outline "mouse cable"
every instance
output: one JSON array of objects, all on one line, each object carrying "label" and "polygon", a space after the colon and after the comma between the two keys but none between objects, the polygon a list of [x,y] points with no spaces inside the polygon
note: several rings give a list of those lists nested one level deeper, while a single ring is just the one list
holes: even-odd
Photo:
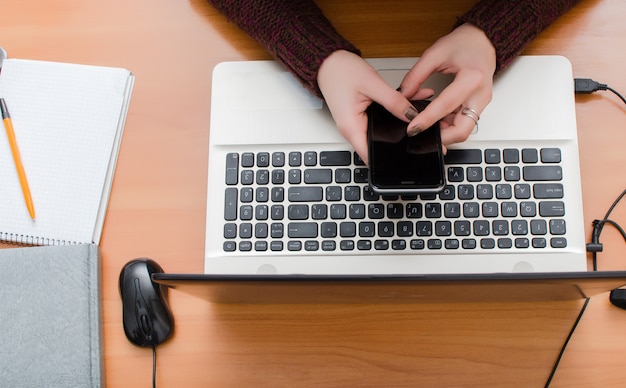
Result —
[{"label": "mouse cable", "polygon": [[574,90],[576,94],[590,94],[596,91],[601,90],[606,90],[610,91],[616,95],[626,104],[626,98],[614,89],[605,84],[600,83],[588,78],[574,78]]},{"label": "mouse cable", "polygon": [[558,367],[568,345],[578,325],[581,320],[584,313],[591,298],[587,297],[571,329],[561,348],[547,381],[546,380],[545,388],[549,387],[556,373]]},{"label": "mouse cable", "polygon": [[152,380],[152,387],[155,388],[156,388],[156,346],[153,346],[152,349],[153,357],[153,361]]},{"label": "mouse cable", "polygon": [[609,208],[603,219],[593,221],[593,228],[591,242],[586,245],[586,251],[592,253],[593,270],[597,272],[597,253],[603,251],[603,246],[600,242],[600,236],[605,224],[609,224],[615,227],[622,235],[626,242],[626,233],[622,227],[614,221],[608,218],[613,210],[626,194],[626,188],[615,200]]}]

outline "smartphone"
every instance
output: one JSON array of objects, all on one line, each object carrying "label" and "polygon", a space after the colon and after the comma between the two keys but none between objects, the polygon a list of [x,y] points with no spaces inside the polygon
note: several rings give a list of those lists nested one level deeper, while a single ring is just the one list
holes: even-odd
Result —
[{"label": "smartphone", "polygon": [[[369,182],[373,191],[380,194],[406,194],[435,193],[441,191],[446,183],[445,178],[444,161],[439,124],[438,123],[416,135],[410,137],[406,135],[407,123],[397,118],[380,105],[374,102],[367,108],[368,123]],[[429,101],[412,101],[413,105],[421,112]]]}]

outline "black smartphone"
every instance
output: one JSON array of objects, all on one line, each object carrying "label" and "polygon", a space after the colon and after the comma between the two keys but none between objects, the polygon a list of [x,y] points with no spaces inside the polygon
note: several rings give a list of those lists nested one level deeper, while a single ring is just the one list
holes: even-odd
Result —
[{"label": "black smartphone", "polygon": [[[439,122],[411,138],[406,134],[407,122],[398,119],[377,103],[373,103],[367,108],[368,123],[369,182],[372,189],[379,194],[402,194],[433,193],[441,191],[445,185],[444,159],[441,140]],[[418,111],[422,111],[429,101],[411,101]]]}]

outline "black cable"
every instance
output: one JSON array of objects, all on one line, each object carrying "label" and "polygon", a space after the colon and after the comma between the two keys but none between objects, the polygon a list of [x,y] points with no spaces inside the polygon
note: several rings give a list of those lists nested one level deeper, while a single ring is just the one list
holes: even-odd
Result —
[{"label": "black cable", "polygon": [[623,96],[618,92],[614,89],[608,86],[606,86],[606,90],[608,90],[614,93],[615,94],[626,104],[626,98]]},{"label": "black cable", "polygon": [[601,90],[606,90],[610,91],[616,95],[626,104],[626,98],[614,89],[605,84],[603,84],[588,78],[574,78],[574,90],[576,94],[589,94]]},{"label": "black cable", "polygon": [[153,353],[153,363],[152,380],[152,384],[153,388],[156,388],[156,346],[154,346],[152,347]]},{"label": "black cable", "polygon": [[609,208],[603,219],[593,221],[593,228],[591,242],[587,244],[586,249],[588,252],[592,252],[592,256],[593,270],[597,272],[597,253],[602,251],[603,246],[600,242],[600,236],[604,226],[607,223],[615,227],[619,230],[622,235],[626,239],[626,234],[624,231],[624,229],[615,222],[609,219],[609,217],[613,210],[621,200],[626,194],[626,188],[615,200]]},{"label": "black cable", "polygon": [[548,388],[551,383],[552,379],[554,378],[555,374],[569,342],[575,331],[585,311],[591,298],[587,297],[580,312],[573,325],[561,349],[553,367],[550,375],[545,385],[546,388]]}]

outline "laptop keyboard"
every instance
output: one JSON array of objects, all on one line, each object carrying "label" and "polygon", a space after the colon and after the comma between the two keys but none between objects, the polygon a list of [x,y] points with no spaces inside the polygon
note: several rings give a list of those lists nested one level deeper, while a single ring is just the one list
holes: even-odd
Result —
[{"label": "laptop keyboard", "polygon": [[438,194],[403,196],[380,196],[369,189],[367,168],[356,153],[348,151],[241,152],[226,154],[223,250],[227,252],[269,252],[290,254],[302,252],[428,251],[463,252],[479,250],[499,251],[560,249],[567,246],[564,193],[562,181],[561,152],[560,148],[482,149],[448,150],[445,160],[447,176],[447,186]]}]

